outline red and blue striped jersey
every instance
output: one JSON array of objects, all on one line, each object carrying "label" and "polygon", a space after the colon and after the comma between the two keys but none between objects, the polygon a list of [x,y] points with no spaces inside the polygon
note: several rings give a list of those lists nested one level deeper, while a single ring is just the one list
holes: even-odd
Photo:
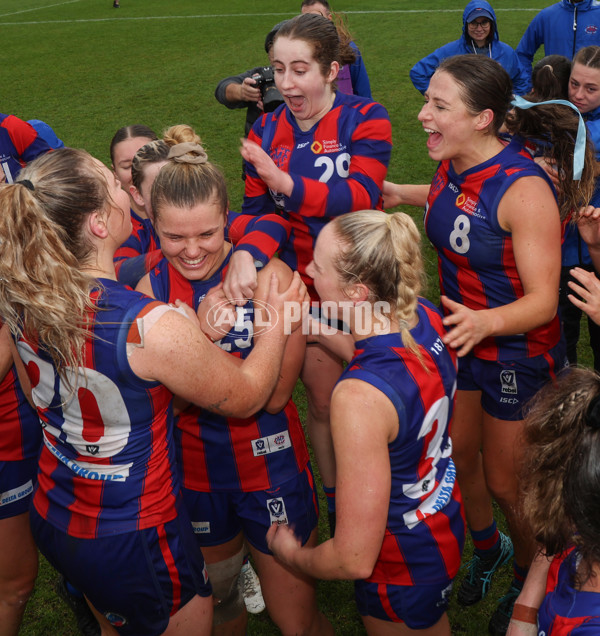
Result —
[{"label": "red and blue striped jersey", "polygon": [[130,369],[126,351],[142,342],[140,331],[144,316],[161,304],[112,280],[100,279],[101,288],[92,294],[98,308],[85,347],[83,368],[67,370],[69,383],[59,376],[51,358],[32,340],[22,339],[16,344],[32,385],[32,396],[42,423],[43,439],[34,504],[38,513],[50,523],[70,535],[81,538],[96,538],[156,526],[176,517],[175,499],[181,485],[175,466],[173,435],[172,394],[163,384],[142,380]]},{"label": "red and blue striped jersey", "polygon": [[[453,300],[475,310],[494,308],[510,304],[525,295],[515,261],[511,234],[501,228],[498,219],[498,204],[505,192],[517,179],[527,176],[540,176],[552,186],[545,172],[533,160],[518,137],[514,139],[497,155],[485,162],[460,174],[456,174],[449,160],[441,162],[431,185],[424,216],[426,233],[438,253],[438,270],[441,292]],[[488,337],[475,346],[473,352],[476,357],[487,360],[506,361],[541,355],[557,344],[560,338],[560,320],[556,316],[552,321],[525,334]]]},{"label": "red and blue striped jersey", "polygon": [[451,458],[451,442],[449,436],[456,385],[456,354],[446,348],[441,339],[444,332],[441,313],[426,300],[421,299],[417,309],[419,322],[411,331],[422,357],[422,363],[415,353],[405,347],[400,333],[373,336],[356,342],[355,356],[341,375],[339,382],[352,378],[361,380],[375,387],[388,397],[396,409],[399,420],[398,436],[389,444],[391,476],[391,491],[387,524],[382,548],[369,582],[399,585],[432,584],[452,579],[459,569],[465,534],[465,526],[454,464]]},{"label": "red and blue striped jersey", "polygon": [[573,550],[554,558],[548,574],[546,594],[538,613],[538,636],[595,636],[600,633],[600,594],[596,592],[576,590],[573,585],[573,578],[577,561],[577,551]]},{"label": "red and blue striped jersey", "polygon": [[[239,491],[248,492],[272,488],[304,471],[309,459],[306,442],[295,405],[291,399],[283,410],[275,414],[262,410],[245,419],[225,417],[191,405],[176,418],[176,435],[178,459],[183,470],[183,484],[186,488],[202,492],[227,491]],[[149,273],[154,297],[165,302],[174,302],[177,298],[197,309],[207,292],[223,279],[229,259],[229,255],[215,274],[207,280],[191,281],[184,277],[164,259]],[[237,309],[238,315],[235,326],[216,344],[233,355],[243,359],[251,353],[254,336],[254,307],[252,301]]]},{"label": "red and blue striped jersey", "polygon": [[0,113],[0,165],[7,183],[14,183],[22,167],[40,155],[51,150],[50,146],[37,132],[32,125],[14,116]]},{"label": "red and blue striped jersey", "polygon": [[16,461],[24,459],[30,459],[38,456],[40,449],[42,431],[37,413],[28,402],[21,388],[14,364],[0,383],[0,462],[7,461]]},{"label": "red and blue striped jersey", "polygon": [[313,282],[305,273],[306,267],[311,260],[316,239],[323,226],[335,216],[363,209],[382,209],[381,188],[386,175],[392,147],[391,128],[388,114],[384,107],[369,99],[337,92],[332,109],[308,131],[301,130],[287,106],[283,105],[256,121],[248,138],[262,146],[278,167],[292,177],[294,186],[290,197],[271,191],[258,175],[253,165],[246,164],[245,197],[241,212],[256,215],[272,212],[280,212],[293,225],[290,239],[278,256],[294,270],[298,270],[311,291]]}]

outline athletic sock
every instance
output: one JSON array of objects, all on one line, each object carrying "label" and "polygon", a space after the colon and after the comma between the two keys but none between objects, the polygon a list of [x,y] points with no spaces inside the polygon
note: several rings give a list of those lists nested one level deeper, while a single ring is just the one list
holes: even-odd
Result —
[{"label": "athletic sock", "polygon": [[498,551],[500,547],[500,534],[497,528],[495,520],[491,525],[483,530],[477,531],[470,529],[470,533],[472,538],[476,555],[483,559],[490,557]]},{"label": "athletic sock", "polygon": [[513,560],[513,569],[514,577],[512,583],[513,586],[519,589],[522,589],[525,579],[528,573],[529,568],[520,566]]},{"label": "athletic sock", "polygon": [[327,487],[323,485],[322,487],[327,499],[327,507],[328,513],[335,513],[335,487]]}]

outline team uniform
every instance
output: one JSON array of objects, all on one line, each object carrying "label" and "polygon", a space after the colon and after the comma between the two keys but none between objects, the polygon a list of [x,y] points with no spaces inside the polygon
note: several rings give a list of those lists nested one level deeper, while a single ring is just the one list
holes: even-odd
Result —
[{"label": "team uniform", "polygon": [[[289,237],[290,229],[289,223],[276,215],[270,215],[260,218],[240,214],[229,210],[225,237],[236,245],[236,249],[248,251],[259,264],[265,265]],[[145,274],[149,272],[161,260],[160,240],[150,219],[142,219],[131,209],[132,225],[132,234],[116,252],[114,257],[115,269],[119,281],[133,288]]]},{"label": "team uniform", "polygon": [[14,364],[0,383],[0,519],[12,517],[27,512],[37,475],[38,456],[40,449],[42,429],[36,412],[30,405],[21,388]]},{"label": "team uniform", "polygon": [[572,550],[554,559],[549,570],[547,581],[546,595],[539,609],[538,616],[538,636],[594,636],[600,633],[600,593],[575,590],[572,579],[577,563],[578,555],[576,550]]},{"label": "team uniform", "polygon": [[[432,183],[425,210],[425,230],[438,255],[438,269],[441,293],[473,310],[488,309],[507,305],[522,297],[524,293],[515,262],[510,233],[499,227],[497,205],[506,191],[517,179],[527,176],[540,176],[553,187],[544,171],[535,163],[519,138],[514,138],[501,152],[487,161],[457,175],[449,160],[441,162]],[[523,334],[487,337],[460,361],[458,388],[466,390],[482,390],[482,405],[489,414],[504,420],[522,420],[522,407],[535,392],[566,363],[564,342],[561,338],[560,320],[557,316],[548,323]]]},{"label": "team uniform", "polygon": [[400,333],[373,336],[356,342],[355,355],[340,377],[339,382],[349,379],[359,379],[373,386],[387,396],[396,409],[399,420],[398,436],[389,445],[391,476],[391,494],[385,535],[376,565],[370,578],[356,582],[357,605],[361,614],[396,622],[403,621],[413,629],[429,627],[438,621],[447,608],[452,581],[459,569],[465,534],[461,500],[452,459],[449,432],[456,386],[456,354],[445,347],[441,339],[444,331],[441,314],[426,300],[420,299],[417,311],[419,322],[411,331],[422,357],[425,369],[416,354],[405,347]]},{"label": "team uniform", "polygon": [[280,169],[290,174],[294,183],[290,197],[269,190],[252,165],[246,163],[245,197],[241,212],[254,215],[277,212],[290,222],[292,228],[289,240],[279,253],[280,258],[294,270],[298,270],[315,301],[317,296],[312,286],[312,279],[306,275],[306,267],[312,259],[316,239],[323,226],[334,217],[351,211],[376,208],[382,209],[381,189],[391,154],[391,126],[387,112],[383,106],[368,99],[337,92],[332,108],[308,131],[302,131],[285,104],[256,122],[248,138],[261,146]]},{"label": "team uniform", "polygon": [[[569,280],[574,280],[570,274],[570,270],[574,267],[580,267],[589,271],[595,271],[587,245],[581,237],[576,223],[569,222],[566,226],[562,248],[562,265],[559,304],[559,308],[567,345],[567,352],[570,363],[577,363],[577,343],[579,339],[582,310],[571,303],[567,296],[573,292],[568,285]],[[596,151],[596,161],[600,160],[600,107],[586,113],[582,113],[589,136],[594,144]],[[586,316],[591,350],[594,357],[594,368],[600,372],[600,327],[590,318]],[[595,191],[590,202],[594,207],[600,206],[600,179],[596,178]]]},{"label": "team uniform", "polygon": [[48,355],[33,342],[23,338],[16,344],[32,384],[32,394],[43,429],[43,443],[31,513],[33,537],[48,560],[108,618],[121,634],[161,634],[171,617],[196,594],[208,597],[210,590],[201,553],[196,546],[180,500],[180,479],[176,469],[173,436],[172,393],[160,383],[141,380],[130,368],[127,355],[143,342],[143,330],[169,308],[110,279],[99,279],[100,289],[92,293],[98,308],[85,349],[85,368],[68,370],[68,381],[60,378]]},{"label": "team uniform", "polygon": [[[265,539],[266,532],[273,522],[293,524],[299,535],[306,541],[317,522],[317,503],[314,494],[307,447],[295,405],[291,399],[280,413],[271,414],[263,409],[247,419],[225,417],[191,405],[176,418],[176,435],[178,459],[183,475],[184,497],[200,545],[219,545],[233,538],[243,529],[248,541],[259,550],[269,554]],[[223,279],[229,260],[229,254],[215,273],[207,280],[189,281],[163,258],[150,274],[153,295],[158,299],[169,302],[179,299],[197,309],[207,292]],[[254,303],[250,301],[239,308],[236,323],[216,344],[242,360],[251,353],[254,336]]]},{"label": "team uniform", "polygon": [[[507,71],[511,79],[515,94],[522,95],[528,91],[530,84],[529,76],[523,68],[514,49],[506,43],[500,41],[495,13],[491,5],[484,0],[473,0],[467,4],[463,13],[463,32],[460,38],[441,47],[419,61],[413,66],[409,73],[412,82],[416,89],[423,93],[427,90],[431,78],[440,63],[445,59],[456,55],[469,54],[480,54],[495,60]],[[468,26],[467,19],[473,11],[479,8],[487,11],[493,18],[493,39],[488,45],[480,49],[476,47],[468,33]]]},{"label": "team uniform", "polygon": [[38,133],[32,125],[14,116],[0,113],[0,164],[3,174],[3,179],[8,183],[14,183],[22,167],[40,155],[51,150],[50,146]]},{"label": "team uniform", "polygon": [[557,54],[572,59],[577,51],[591,45],[600,45],[600,4],[595,0],[581,0],[573,4],[568,0],[561,0],[554,4],[541,10],[532,20],[528,26],[517,47],[516,51],[527,77],[531,78],[532,64],[535,53],[542,44],[544,45],[544,55]]}]

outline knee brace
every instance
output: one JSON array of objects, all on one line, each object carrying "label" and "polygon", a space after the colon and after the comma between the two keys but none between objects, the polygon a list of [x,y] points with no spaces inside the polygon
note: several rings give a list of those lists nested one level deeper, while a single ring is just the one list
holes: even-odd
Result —
[{"label": "knee brace", "polygon": [[205,564],[213,590],[213,594],[215,601],[213,622],[215,626],[232,620],[240,616],[245,609],[243,598],[238,583],[244,556],[244,548],[235,555],[227,559],[211,564]]}]

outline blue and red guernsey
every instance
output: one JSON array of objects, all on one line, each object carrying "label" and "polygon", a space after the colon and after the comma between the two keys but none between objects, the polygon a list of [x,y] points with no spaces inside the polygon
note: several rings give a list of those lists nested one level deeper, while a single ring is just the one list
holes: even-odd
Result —
[{"label": "blue and red guernsey", "polygon": [[173,437],[172,394],[163,384],[143,380],[133,373],[127,360],[127,349],[142,343],[138,327],[144,316],[161,304],[110,279],[99,279],[102,289],[94,292],[93,297],[98,307],[85,349],[84,368],[67,370],[75,391],[60,377],[50,358],[34,341],[19,340],[18,349],[32,385],[32,395],[44,430],[37,489],[34,495],[34,505],[39,514],[50,523],[70,535],[81,538],[96,538],[152,527],[169,521],[176,516],[175,499],[180,487],[175,461]]},{"label": "blue and red guernsey", "polygon": [[588,591],[581,591],[574,588],[573,581],[578,555],[576,549],[554,558],[549,571],[547,581],[546,596],[541,605],[538,614],[538,636],[597,636],[600,632],[600,593]]},{"label": "blue and red guernsey", "polygon": [[248,138],[262,146],[279,168],[290,174],[295,185],[290,197],[269,190],[250,163],[246,165],[245,195],[242,213],[257,215],[278,211],[291,222],[292,228],[290,239],[279,255],[293,270],[298,270],[316,300],[311,280],[305,273],[306,267],[311,260],[316,239],[323,226],[335,216],[363,209],[382,209],[381,189],[386,175],[392,147],[391,128],[388,114],[383,106],[366,98],[337,93],[331,110],[308,131],[302,131],[287,106],[282,105],[272,113],[265,114],[254,125]]},{"label": "blue and red guernsey", "polygon": [[[514,255],[511,234],[500,227],[497,206],[505,192],[517,179],[527,176],[537,176],[544,179],[553,187],[545,172],[533,161],[520,139],[514,138],[500,153],[491,159],[458,175],[449,161],[441,162],[432,182],[425,210],[425,230],[438,255],[438,269],[441,292],[453,300],[475,310],[495,308],[512,303],[524,295],[523,286],[518,273]],[[542,355],[557,344],[560,338],[560,322],[558,316],[548,323],[525,334],[488,337],[475,346],[473,352],[475,357],[487,360],[507,361]]]},{"label": "blue and red guernsey", "polygon": [[36,412],[31,406],[27,400],[19,382],[16,369],[13,365],[0,383],[0,462],[9,461],[16,461],[35,458],[39,454],[41,441],[41,431],[40,422]]},{"label": "blue and red guernsey", "polygon": [[[272,488],[303,471],[308,463],[309,457],[305,439],[295,404],[291,399],[283,410],[275,414],[262,410],[245,419],[225,417],[191,405],[176,418],[176,436],[178,458],[183,470],[183,486],[200,492],[237,491],[249,492]],[[190,281],[184,277],[164,259],[149,273],[154,296],[165,302],[174,302],[177,298],[197,309],[207,292],[223,280],[229,260],[229,255],[215,274],[208,280]],[[216,344],[233,355],[243,359],[251,352],[254,339],[254,307],[252,301],[237,309],[238,315],[235,326]]]},{"label": "blue and red guernsey", "polygon": [[13,115],[0,114],[0,166],[6,183],[14,183],[22,167],[40,155],[52,149],[30,124]]},{"label": "blue and red guernsey", "polygon": [[451,458],[451,442],[449,436],[456,384],[456,354],[445,347],[441,338],[445,331],[439,311],[426,300],[420,299],[418,310],[419,324],[410,331],[422,356],[422,363],[415,353],[405,347],[399,333],[373,336],[356,342],[355,356],[341,375],[339,382],[352,378],[361,380],[375,387],[388,397],[396,409],[399,420],[399,435],[389,445],[391,476],[391,493],[387,524],[382,548],[369,582],[399,585],[432,584],[452,579],[459,570],[465,535],[465,526],[454,464]]}]

